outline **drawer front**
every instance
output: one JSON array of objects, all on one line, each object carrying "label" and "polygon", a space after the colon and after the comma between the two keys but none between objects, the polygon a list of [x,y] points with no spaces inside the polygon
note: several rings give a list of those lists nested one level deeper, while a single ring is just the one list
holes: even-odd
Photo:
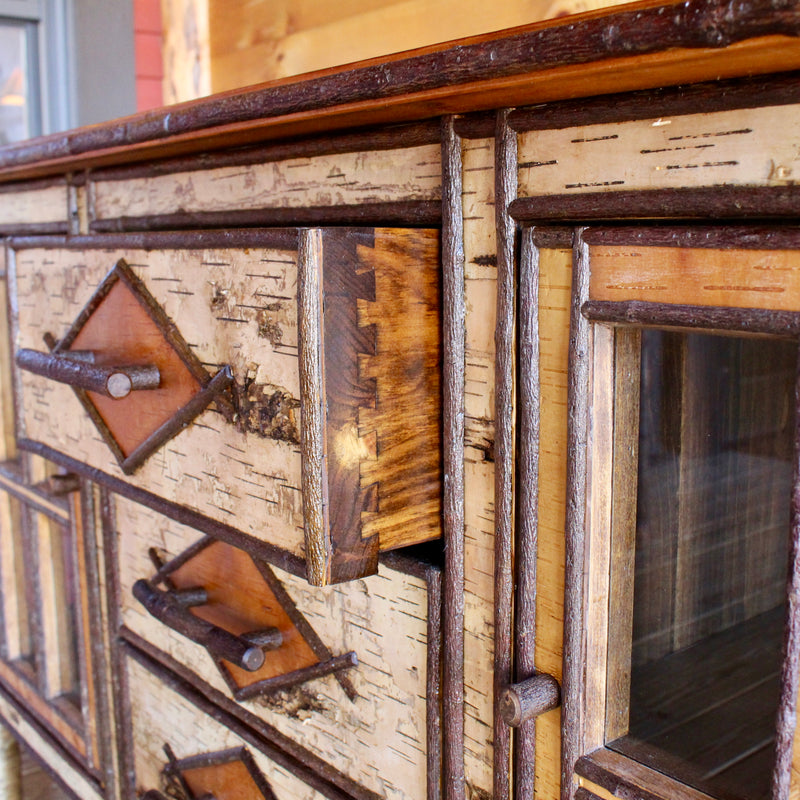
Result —
[{"label": "drawer front", "polygon": [[127,797],[160,797],[202,797],[212,793],[216,800],[321,800],[326,797],[336,800],[346,800],[347,796],[314,776],[303,765],[293,764],[287,755],[271,749],[255,735],[230,723],[223,713],[208,714],[193,703],[193,695],[168,673],[151,671],[152,662],[131,649],[123,657],[122,674],[128,718],[123,725],[123,745],[128,777],[134,782],[124,792]]},{"label": "drawer front", "polygon": [[[382,565],[378,575],[333,587],[316,588],[282,570],[272,569],[269,589],[262,572],[246,554],[224,555],[224,543],[214,543],[203,553],[187,558],[198,541],[198,533],[121,498],[116,498],[113,524],[109,525],[110,547],[116,542],[120,613],[123,635],[191,672],[190,680],[235,702],[238,714],[255,725],[263,723],[311,752],[351,780],[382,797],[415,799],[426,797],[428,781],[438,781],[438,726],[438,636],[429,627],[429,619],[438,620],[438,572],[431,567],[415,576]],[[202,586],[210,592],[207,605],[192,611],[238,632],[277,624],[283,634],[283,645],[266,653],[265,667],[252,675],[214,657],[212,651],[182,635],[151,615],[133,595],[135,581],[155,576],[154,557],[157,562],[179,559],[169,578],[179,588]],[[318,645],[335,661],[354,653],[358,664],[315,677],[313,669],[274,689],[238,689],[262,678],[308,666],[302,659],[310,647],[317,655],[310,663],[326,660]],[[227,558],[232,559],[231,582],[218,574],[209,579],[209,563]],[[253,604],[244,610],[236,596],[239,586]],[[259,616],[257,610],[281,604],[276,615]],[[236,582],[236,592],[226,591],[227,584]]]},{"label": "drawer front", "polygon": [[68,224],[68,188],[64,181],[34,183],[11,189],[5,187],[0,190],[0,232],[5,233],[38,232],[43,233],[66,232]]},{"label": "drawer front", "polygon": [[[92,351],[101,366],[156,365],[160,371],[159,388],[134,391],[124,398],[107,398],[94,389],[78,389],[21,368],[17,379],[20,435],[193,512],[242,543],[261,543],[260,553],[300,573],[306,570],[316,584],[341,581],[376,571],[377,552],[439,536],[439,414],[438,233],[431,231],[343,229],[302,233],[300,253],[294,230],[211,235],[95,238],[69,247],[55,241],[24,242],[12,251],[12,292],[16,309],[15,349],[60,366],[76,351]],[[48,335],[58,357],[42,354]]]}]

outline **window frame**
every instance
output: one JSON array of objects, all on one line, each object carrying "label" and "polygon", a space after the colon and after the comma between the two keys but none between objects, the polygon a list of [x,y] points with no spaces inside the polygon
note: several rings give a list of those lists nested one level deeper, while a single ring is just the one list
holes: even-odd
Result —
[{"label": "window frame", "polygon": [[[756,308],[718,305],[697,306],[646,299],[597,300],[590,286],[593,243],[748,250],[800,250],[800,230],[792,228],[699,227],[627,227],[579,228],[574,231],[569,380],[568,486],[563,699],[562,798],[572,798],[582,778],[615,793],[632,789],[652,799],[711,800],[710,796],[607,748],[607,698],[614,688],[608,677],[609,619],[621,602],[610,589],[612,562],[631,552],[629,538],[635,530],[635,519],[623,522],[628,532],[622,542],[612,542],[612,514],[635,514],[635,503],[625,499],[625,485],[636,491],[635,474],[631,480],[630,463],[615,467],[613,454],[622,452],[614,438],[638,428],[638,393],[622,404],[615,403],[615,381],[639,384],[635,357],[624,355],[637,380],[615,368],[619,330],[623,347],[637,339],[636,330],[648,327],[714,332],[763,334],[800,340],[800,311],[768,308],[769,300]],[[800,571],[798,556],[800,552],[800,410],[800,368],[796,374],[790,546],[785,634],[772,789],[773,800],[786,800],[789,796],[797,703],[800,654]],[[525,238],[523,248],[536,246],[532,235]]]}]

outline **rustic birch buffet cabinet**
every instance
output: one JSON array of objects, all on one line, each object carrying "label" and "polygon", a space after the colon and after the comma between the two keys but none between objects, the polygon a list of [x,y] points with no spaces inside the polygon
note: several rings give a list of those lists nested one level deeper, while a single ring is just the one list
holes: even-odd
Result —
[{"label": "rustic birch buffet cabinet", "polygon": [[800,798],[800,743],[795,723],[800,657],[800,403],[797,341],[800,336],[800,8],[794,0],[690,0],[622,7],[262,86],[0,149],[0,392],[0,718],[75,798],[330,800],[670,800]]}]

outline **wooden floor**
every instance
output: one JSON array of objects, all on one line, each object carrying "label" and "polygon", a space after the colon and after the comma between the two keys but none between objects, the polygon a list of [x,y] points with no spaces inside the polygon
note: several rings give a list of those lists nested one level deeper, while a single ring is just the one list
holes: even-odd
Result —
[{"label": "wooden floor", "polygon": [[775,716],[780,692],[780,671],[784,610],[780,607],[710,637],[697,644],[633,670],[630,734],[609,744],[611,748],[723,800],[768,800],[774,753]]}]

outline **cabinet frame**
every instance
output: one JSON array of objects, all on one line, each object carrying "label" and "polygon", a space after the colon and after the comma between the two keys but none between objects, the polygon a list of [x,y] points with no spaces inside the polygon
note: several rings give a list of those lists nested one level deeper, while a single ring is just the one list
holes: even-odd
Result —
[{"label": "cabinet frame", "polygon": [[[610,534],[611,516],[626,504],[626,491],[631,485],[630,465],[614,466],[616,423],[612,433],[603,429],[603,420],[619,422],[624,435],[637,428],[638,397],[628,397],[621,407],[615,407],[615,381],[620,377],[612,362],[619,351],[629,370],[636,371],[635,330],[644,327],[777,336],[797,340],[800,333],[800,312],[770,308],[771,300],[764,300],[763,307],[709,306],[654,301],[650,299],[598,300],[591,281],[592,243],[648,247],[655,246],[733,250],[797,250],[800,240],[797,229],[698,228],[576,229],[574,236],[570,366],[569,437],[572,469],[568,479],[566,608],[565,613],[564,742],[562,769],[562,798],[573,798],[578,775],[616,793],[630,786],[652,798],[678,797],[682,800],[705,800],[709,796],[605,748],[607,718],[606,703],[609,693],[606,655],[611,639],[609,578],[616,555]],[[797,401],[800,380],[795,378],[795,393],[789,573],[780,701],[776,729],[776,755],[772,783],[774,800],[785,800],[789,795],[798,683],[797,659],[800,652],[800,611],[794,601],[800,588],[800,472],[800,405]],[[600,555],[592,548],[602,539]],[[622,503],[618,506],[617,492],[622,492]],[[626,334],[615,338],[614,329]]]}]

